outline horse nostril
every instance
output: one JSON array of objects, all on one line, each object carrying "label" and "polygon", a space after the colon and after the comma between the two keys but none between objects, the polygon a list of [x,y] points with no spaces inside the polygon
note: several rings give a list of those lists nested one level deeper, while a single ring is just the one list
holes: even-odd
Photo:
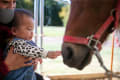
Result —
[{"label": "horse nostril", "polygon": [[66,57],[67,59],[71,59],[73,55],[73,51],[72,48],[68,47],[66,47],[66,52],[68,55]]}]

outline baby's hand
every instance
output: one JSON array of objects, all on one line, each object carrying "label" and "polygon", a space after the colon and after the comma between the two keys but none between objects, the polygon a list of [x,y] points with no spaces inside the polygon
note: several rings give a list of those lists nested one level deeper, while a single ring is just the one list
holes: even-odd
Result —
[{"label": "baby's hand", "polygon": [[54,59],[61,55],[61,51],[48,51],[47,57],[53,59]]}]

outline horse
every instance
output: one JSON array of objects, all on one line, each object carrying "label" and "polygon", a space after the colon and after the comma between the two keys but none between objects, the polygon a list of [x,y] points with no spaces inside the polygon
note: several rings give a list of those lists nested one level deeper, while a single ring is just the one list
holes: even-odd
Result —
[{"label": "horse", "polygon": [[[62,55],[64,64],[65,64],[70,67],[73,67],[79,70],[81,70],[85,68],[88,64],[90,64],[93,54],[97,51],[98,52],[102,49],[101,46],[108,36],[111,33],[116,29],[117,29],[119,25],[120,11],[120,0],[71,0],[70,14],[69,17],[66,28],[63,41],[62,48]],[[100,59],[100,57],[98,57],[100,62],[102,63]]]}]

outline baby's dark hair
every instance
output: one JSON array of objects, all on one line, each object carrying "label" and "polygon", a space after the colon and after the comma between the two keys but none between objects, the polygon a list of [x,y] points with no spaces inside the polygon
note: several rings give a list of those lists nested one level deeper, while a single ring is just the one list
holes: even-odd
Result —
[{"label": "baby's dark hair", "polygon": [[28,10],[24,9],[21,9],[17,8],[16,10],[15,8],[15,13],[12,26],[16,27],[20,25],[20,22],[23,16],[25,15],[30,17],[33,18],[33,14]]}]

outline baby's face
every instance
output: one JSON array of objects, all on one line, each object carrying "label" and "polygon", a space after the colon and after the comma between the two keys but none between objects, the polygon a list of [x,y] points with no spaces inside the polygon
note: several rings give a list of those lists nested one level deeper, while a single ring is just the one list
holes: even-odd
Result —
[{"label": "baby's face", "polygon": [[24,16],[22,20],[20,22],[20,26],[16,29],[16,33],[15,36],[19,38],[21,38],[27,40],[32,40],[34,27],[34,23],[33,18],[28,16]]}]

